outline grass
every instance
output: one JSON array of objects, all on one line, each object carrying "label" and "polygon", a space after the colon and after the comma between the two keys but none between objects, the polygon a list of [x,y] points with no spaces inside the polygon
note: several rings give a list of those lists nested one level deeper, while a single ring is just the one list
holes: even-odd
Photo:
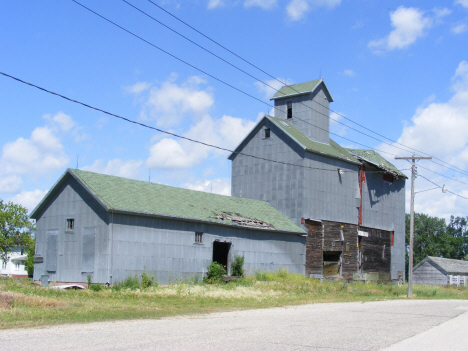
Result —
[{"label": "grass", "polygon": [[[212,284],[183,282],[165,286],[151,286],[142,290],[132,285],[128,288],[121,285],[115,288],[104,288],[100,291],[84,290],[57,290],[31,285],[28,279],[0,278],[0,329],[19,328],[68,323],[83,323],[87,322],[130,319],[155,318],[245,309],[262,308],[323,302],[372,301],[390,299],[406,298],[407,286],[386,285],[346,284],[335,282],[324,282],[289,273],[283,270],[277,273],[263,272],[227,283]],[[413,290],[414,298],[435,299],[468,299],[468,289],[464,288],[414,285]]]}]

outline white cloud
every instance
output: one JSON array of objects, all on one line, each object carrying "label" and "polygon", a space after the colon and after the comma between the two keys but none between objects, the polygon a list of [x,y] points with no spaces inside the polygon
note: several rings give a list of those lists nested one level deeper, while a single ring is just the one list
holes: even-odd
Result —
[{"label": "white cloud", "polygon": [[63,150],[63,146],[53,130],[47,127],[36,127],[32,133],[30,139],[20,138],[13,142],[8,143],[3,146],[2,155],[0,161],[0,172],[3,174],[28,174],[41,175],[55,171],[64,168],[70,160]]},{"label": "white cloud", "polygon": [[10,201],[19,204],[28,209],[29,212],[31,212],[43,198],[47,193],[47,191],[43,191],[38,189],[31,191],[23,191],[20,193],[14,196]]},{"label": "white cloud", "polygon": [[451,27],[451,31],[455,34],[460,34],[466,32],[468,30],[468,26],[464,23],[460,23]]},{"label": "white cloud", "polygon": [[298,21],[305,17],[305,16],[308,12],[311,9],[307,0],[291,0],[287,6],[286,9],[287,15],[289,20],[294,21]]},{"label": "white cloud", "polygon": [[276,79],[266,80],[267,85],[259,81],[258,81],[254,83],[258,90],[262,93],[263,93],[265,99],[270,99],[281,87],[285,85],[289,85],[294,84],[292,80],[288,78],[284,79],[278,78]]},{"label": "white cloud", "polygon": [[277,1],[275,0],[245,0],[244,5],[246,7],[259,7],[265,10],[267,10],[273,8],[276,4]]},{"label": "white cloud", "polygon": [[468,0],[456,0],[455,3],[455,4],[459,4],[459,5],[463,6],[463,7],[468,9]]},{"label": "white cloud", "polygon": [[287,16],[289,20],[294,21],[298,21],[304,18],[309,11],[313,8],[321,7],[325,7],[331,9],[341,4],[341,0],[291,0],[288,4],[286,8]]},{"label": "white cloud", "polygon": [[124,89],[127,92],[133,94],[139,94],[147,90],[152,86],[150,83],[146,82],[138,82],[133,85],[129,86],[125,86]]},{"label": "white cloud", "polygon": [[[150,148],[150,155],[146,163],[148,168],[190,168],[195,166],[206,160],[211,155],[221,155],[225,156],[228,152],[220,150],[185,140],[178,140],[165,138],[153,144]],[[219,119],[214,119],[210,116],[206,115],[187,132],[183,136],[196,140],[202,141],[209,144],[232,150],[251,130],[255,124],[254,122],[228,116],[224,116]]]},{"label": "white cloud", "polygon": [[449,9],[445,8],[435,8],[431,11],[435,14],[435,19],[439,21],[444,17],[445,17],[451,14],[453,12]]},{"label": "white cloud", "polygon": [[222,0],[209,0],[208,3],[207,7],[208,9],[212,9],[224,6],[225,4],[226,3]]},{"label": "white cloud", "polygon": [[214,102],[210,87],[202,91],[201,86],[207,83],[202,77],[193,76],[178,86],[172,78],[165,82],[159,87],[152,87],[149,92],[148,98],[142,113],[145,118],[155,120],[159,126],[169,127],[176,126],[187,116],[193,116],[197,118],[207,114]]},{"label": "white cloud", "polygon": [[354,71],[350,69],[345,69],[343,72],[344,75],[351,77],[356,75]]},{"label": "white cloud", "polygon": [[185,183],[181,186],[188,189],[223,195],[230,196],[231,194],[231,182],[229,178],[217,178],[219,179],[205,180],[199,180],[192,183]]},{"label": "white cloud", "polygon": [[416,8],[406,8],[401,5],[398,9],[390,13],[391,24],[394,28],[387,37],[369,42],[368,46],[376,52],[383,50],[387,50],[402,49],[407,47],[414,43],[419,38],[423,37],[428,29],[432,26],[432,19],[424,16],[424,12]]},{"label": "white cloud", "polygon": [[0,175],[0,193],[15,193],[19,191],[22,184],[22,179],[20,176],[16,175]]},{"label": "white cloud", "polygon": [[83,167],[82,169],[88,171],[104,174],[117,176],[127,178],[138,179],[140,172],[140,166],[144,163],[140,160],[126,160],[126,161],[116,158],[111,160],[109,160],[106,165],[104,160],[96,160],[92,165]]},{"label": "white cloud", "polygon": [[[416,112],[409,123],[405,125],[398,142],[436,157],[465,171],[468,167],[468,121],[468,61],[461,61],[452,80],[452,87],[453,95],[447,102],[425,102]],[[418,204],[416,210],[422,212],[430,214],[449,215],[465,215],[468,211],[468,201],[434,190],[427,193],[417,194]],[[460,174],[438,165],[429,161],[421,161],[418,172],[440,186],[446,184],[449,189],[455,193],[468,197],[468,191],[464,185],[430,172],[433,171],[468,184],[468,179],[466,175]],[[433,185],[420,176],[416,183],[416,192],[433,187]],[[387,145],[380,145],[378,149],[402,155],[403,151],[397,151]],[[389,160],[402,168],[409,168],[408,163],[395,160]],[[431,169],[426,171],[423,167]],[[408,181],[407,190],[410,185]]]},{"label": "white cloud", "polygon": [[70,116],[62,112],[58,112],[52,119],[55,123],[56,122],[60,129],[60,130],[64,131],[68,131],[73,128],[76,124]]}]

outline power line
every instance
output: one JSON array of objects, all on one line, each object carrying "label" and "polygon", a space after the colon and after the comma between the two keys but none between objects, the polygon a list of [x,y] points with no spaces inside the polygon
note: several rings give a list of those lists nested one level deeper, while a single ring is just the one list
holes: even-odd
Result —
[{"label": "power line", "polygon": [[419,165],[417,166],[420,167],[433,173],[446,178],[452,181],[453,181],[466,185],[468,185],[468,183],[463,182],[456,179],[454,179],[440,173],[434,171],[426,167]]},{"label": "power line", "polygon": [[[101,18],[110,23],[123,30],[133,36],[139,39],[164,53],[196,70],[235,90],[270,107],[274,109],[279,110],[279,108],[275,106],[265,102],[250,94],[226,82],[187,62],[152,43],[132,32],[119,25],[96,12],[75,0],[72,1]],[[321,130],[325,131],[342,139],[373,150],[393,156],[398,156],[386,151],[376,149],[366,145],[341,136],[338,134],[331,132],[299,118],[295,117],[295,119],[299,120]]]},{"label": "power line", "polygon": [[[175,33],[196,46],[212,55],[222,61],[243,73],[277,92],[281,92],[269,84],[254,76],[244,70],[224,59],[218,55],[207,49],[201,45],[188,38],[179,32],[167,25],[163,23],[149,14],[125,0],[121,0],[149,18]],[[362,134],[377,141],[381,142],[395,148],[408,152],[408,146],[407,149],[403,149],[382,140],[374,137],[359,130],[349,126],[339,121],[320,111],[315,109],[308,105],[302,102],[298,102],[303,106],[324,116],[329,119],[334,121],[352,130]],[[332,111],[328,106],[321,104],[314,100],[313,101],[321,106],[326,108],[331,111]],[[296,89],[290,86],[290,88],[299,93]],[[159,7],[159,5],[155,5]],[[297,116],[296,119],[301,120],[297,118]],[[285,95],[284,93],[281,94]]]},{"label": "power line", "polygon": [[[200,141],[154,127],[148,125],[104,110],[79,101],[49,90],[34,84],[25,81],[21,79],[2,72],[0,72],[1,75],[38,89],[45,92],[59,97],[69,101],[83,106],[103,113],[116,118],[123,120],[127,122],[160,132],[178,138],[209,147],[243,156],[249,157],[279,164],[303,168],[316,170],[331,171],[336,172],[336,169],[329,169],[299,165],[291,163],[279,161],[243,153]],[[365,173],[390,173],[386,171],[368,171]],[[358,173],[355,171],[351,171],[343,170],[343,172],[350,173]]]},{"label": "power line", "polygon": [[[208,36],[173,14],[151,0],[147,0],[152,4],[161,10],[165,12],[177,20],[209,40],[225,50],[271,78],[286,86],[289,85],[285,82],[284,82],[260,68]],[[333,110],[328,106],[322,104],[314,100],[314,102],[323,107],[356,125],[381,137],[406,148],[422,154],[429,155],[430,154],[405,145],[372,130]],[[456,166],[450,164],[437,157],[431,156],[435,159],[449,166],[447,166],[438,164],[432,160],[431,161],[443,167],[457,171],[468,175],[468,172]],[[326,117],[362,134],[372,138],[378,141],[383,142],[395,148],[395,146],[377,139],[338,121],[328,116]],[[182,36],[181,34],[170,28],[134,6],[130,4],[125,0],[124,1],[146,15],[173,31]],[[276,91],[280,92],[277,90],[268,84],[258,79],[247,73],[250,76]],[[221,59],[225,62],[239,69],[239,68],[235,66],[223,59]],[[288,86],[293,90],[299,93],[293,86]],[[200,47],[202,47],[189,39],[186,39]],[[307,107],[312,109],[311,107],[304,104],[301,104]],[[319,113],[321,113],[314,109],[313,110]],[[245,73],[242,69],[241,71]]]},{"label": "power line", "polygon": [[[417,175],[429,182],[436,186],[437,186],[437,187],[442,189],[443,187],[435,183],[422,175],[418,174],[420,175]],[[446,189],[446,191],[461,198],[466,199],[468,200],[468,198],[455,193],[450,191],[451,190]]]}]

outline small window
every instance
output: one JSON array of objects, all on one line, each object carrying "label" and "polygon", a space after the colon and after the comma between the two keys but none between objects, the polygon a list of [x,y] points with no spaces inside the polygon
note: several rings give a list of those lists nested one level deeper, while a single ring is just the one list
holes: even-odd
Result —
[{"label": "small window", "polygon": [[68,219],[67,218],[67,222],[66,231],[73,231],[74,229],[74,219],[72,218]]},{"label": "small window", "polygon": [[270,138],[270,129],[268,128],[267,127],[264,131],[264,138]]},{"label": "small window", "polygon": [[2,269],[6,269],[7,267],[7,262],[2,262]]},{"label": "small window", "polygon": [[203,242],[203,232],[195,232],[195,243],[197,243],[202,244]]},{"label": "small window", "polygon": [[293,118],[292,117],[292,102],[287,102],[287,119]]},{"label": "small window", "polygon": [[15,263],[15,269],[16,271],[20,270],[21,263],[17,261]]},{"label": "small window", "polygon": [[393,178],[394,180],[393,176],[387,173],[386,173],[384,174],[383,175],[383,181],[391,183],[393,183]]},{"label": "small window", "polygon": [[391,245],[393,248],[394,244],[394,231],[392,231],[391,234]]}]

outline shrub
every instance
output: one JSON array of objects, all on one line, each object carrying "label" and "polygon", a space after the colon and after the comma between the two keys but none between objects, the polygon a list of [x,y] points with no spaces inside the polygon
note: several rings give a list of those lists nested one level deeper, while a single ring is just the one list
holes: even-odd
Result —
[{"label": "shrub", "polygon": [[140,285],[141,289],[145,289],[150,287],[151,286],[157,286],[157,276],[153,276],[151,272],[148,274],[146,271],[146,266],[144,267],[144,271],[141,275],[141,281]]},{"label": "shrub", "polygon": [[122,282],[118,282],[113,285],[113,289],[118,291],[122,289],[126,289],[135,290],[139,288],[140,284],[138,276],[136,274],[134,275],[128,275]]},{"label": "shrub", "polygon": [[242,277],[244,275],[244,271],[243,267],[244,263],[244,256],[241,256],[235,255],[235,257],[231,265],[231,275],[234,276],[238,276]]},{"label": "shrub", "polygon": [[207,268],[207,273],[205,277],[204,278],[204,282],[207,283],[213,283],[220,282],[222,279],[223,275],[226,275],[226,271],[222,265],[216,262],[211,262],[209,266]]},{"label": "shrub", "polygon": [[93,285],[88,285],[88,289],[92,291],[98,292],[103,290],[103,286],[100,284],[91,284]]}]

